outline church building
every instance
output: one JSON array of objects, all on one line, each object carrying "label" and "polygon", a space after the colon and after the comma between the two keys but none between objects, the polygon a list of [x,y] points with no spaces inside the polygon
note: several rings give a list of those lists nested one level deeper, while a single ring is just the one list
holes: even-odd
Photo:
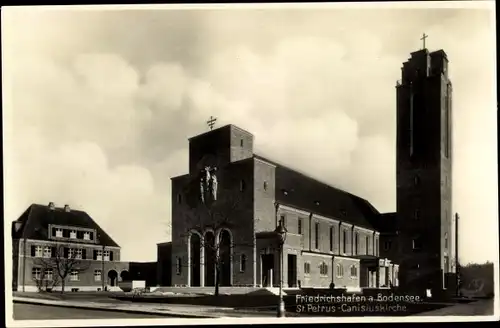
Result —
[{"label": "church building", "polygon": [[[254,135],[234,125],[227,125],[193,137],[189,139],[189,173],[172,178],[172,207],[171,280],[172,286],[214,286],[217,278],[221,286],[241,286],[264,287],[278,286],[281,275],[284,287],[337,287],[354,291],[366,288],[388,288],[392,286],[419,284],[443,290],[446,284],[445,274],[453,271],[450,258],[453,254],[451,243],[453,231],[451,204],[451,83],[447,77],[447,55],[441,50],[431,53],[426,49],[412,53],[411,59],[402,66],[402,80],[397,82],[397,212],[381,214],[367,200],[329,185],[254,152]],[[286,228],[282,253],[274,231],[280,223]]]}]

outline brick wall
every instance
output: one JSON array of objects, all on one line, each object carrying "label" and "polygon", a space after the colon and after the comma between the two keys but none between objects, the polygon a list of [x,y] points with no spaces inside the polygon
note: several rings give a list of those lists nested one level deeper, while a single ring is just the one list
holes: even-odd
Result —
[{"label": "brick wall", "polygon": [[[30,250],[32,245],[44,245],[44,241],[27,241],[27,255],[25,259],[23,255],[24,243],[20,243],[19,251],[20,257],[20,263],[18,275],[18,290],[22,290],[22,285],[36,287],[36,283],[33,278],[32,273],[33,268],[37,267],[41,267],[36,258],[31,256],[31,252]],[[90,287],[101,288],[102,285],[102,281],[95,281],[94,274],[95,270],[102,270],[103,262],[99,260],[94,260],[86,258],[88,259],[82,259],[82,265],[86,269],[79,272],[79,281],[71,281],[69,275],[66,279],[66,290],[71,290],[71,288]],[[121,280],[120,275],[122,271],[128,271],[129,267],[128,262],[110,261],[104,261],[104,272],[103,276],[105,284],[109,283],[108,274],[110,271],[115,270],[117,274],[117,282]],[[57,275],[55,269],[52,274]],[[23,265],[25,266],[23,271]],[[60,287],[60,282],[58,286]]]}]

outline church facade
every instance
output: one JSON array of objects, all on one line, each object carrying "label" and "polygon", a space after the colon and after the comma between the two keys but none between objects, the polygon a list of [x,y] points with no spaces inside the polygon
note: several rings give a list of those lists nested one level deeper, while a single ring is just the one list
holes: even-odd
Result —
[{"label": "church facade", "polygon": [[[449,286],[452,279],[447,277],[454,274],[452,241],[454,237],[451,207],[451,83],[448,78],[446,54],[442,50],[430,53],[427,48],[413,53],[402,69],[402,80],[397,82],[397,213],[380,213],[366,200],[317,180],[255,153],[253,147],[254,135],[232,124],[189,138],[189,173],[172,178],[172,207],[171,280],[172,286],[214,286],[217,278],[221,286],[278,286],[282,276],[284,287],[334,287],[352,290],[398,286],[416,286],[440,290]],[[281,222],[287,231],[281,255],[274,230]]]},{"label": "church facade", "polygon": [[[172,286],[214,286],[217,272],[221,286],[237,286],[270,287],[279,285],[280,274],[279,269],[282,260],[284,287],[328,287],[332,284],[352,290],[358,290],[363,287],[387,287],[398,284],[398,265],[389,259],[380,257],[380,233],[373,224],[380,213],[366,200],[323,183],[254,153],[252,134],[234,125],[228,125],[189,139],[189,174],[172,178]],[[281,221],[287,231],[281,259],[278,243],[274,231]]]}]

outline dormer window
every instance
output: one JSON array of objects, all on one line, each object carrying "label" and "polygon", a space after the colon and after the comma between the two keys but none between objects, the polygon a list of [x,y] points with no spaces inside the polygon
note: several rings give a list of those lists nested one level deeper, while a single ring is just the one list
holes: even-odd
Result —
[{"label": "dormer window", "polygon": [[76,239],[77,237],[77,232],[75,230],[71,230],[70,233],[70,238],[72,239]]},{"label": "dormer window", "polygon": [[84,240],[90,240],[90,232],[84,232],[83,237]]},{"label": "dormer window", "polygon": [[63,230],[59,228],[57,230],[56,228],[55,235],[57,237],[62,238],[63,236]]}]

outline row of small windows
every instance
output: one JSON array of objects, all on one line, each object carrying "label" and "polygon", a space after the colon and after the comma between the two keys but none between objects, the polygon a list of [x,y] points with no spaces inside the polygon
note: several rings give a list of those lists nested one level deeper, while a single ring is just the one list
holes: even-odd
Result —
[{"label": "row of small windows", "polygon": [[[347,253],[348,247],[348,231],[344,229],[342,232],[342,253]],[[330,241],[329,246],[330,251],[333,252],[334,250],[334,242],[336,239],[334,227],[330,225],[329,236]],[[319,238],[320,224],[316,221],[314,228],[315,231],[314,242],[315,249],[319,249]],[[359,234],[355,233],[354,249],[353,252],[354,254],[359,255]],[[370,250],[370,238],[367,236],[365,236],[365,254],[368,255]],[[297,232],[301,235],[303,234],[302,219],[299,218],[298,221]],[[280,219],[280,223],[286,228],[286,216],[281,214]],[[378,254],[378,243],[376,239],[375,246],[375,254]]]},{"label": "row of small windows", "polygon": [[[70,247],[59,248],[47,246],[36,246],[32,245],[31,248],[31,257],[48,258],[55,258],[78,259],[87,259],[87,250],[79,248],[68,248]],[[93,255],[92,259],[95,260],[113,261],[113,251],[105,250],[93,250]]]},{"label": "row of small windows", "polygon": [[63,238],[78,239],[92,241],[95,237],[93,232],[76,230],[74,229],[52,228],[52,237]]},{"label": "row of small windows", "polygon": [[[324,262],[323,262],[319,265],[319,269],[320,275],[327,276],[328,274],[328,265]],[[339,279],[340,278],[344,276],[344,266],[341,264],[337,264],[336,267],[336,275]],[[350,277],[353,278],[357,278],[358,276],[358,270],[357,266],[351,264],[350,269]],[[304,265],[304,274],[309,275],[311,272],[311,266],[309,262],[305,262]]]},{"label": "row of small windows", "polygon": [[[42,281],[42,280],[47,281],[53,281],[54,279],[54,270],[52,269],[43,269],[38,267],[34,267],[32,270],[32,278],[33,280]],[[77,270],[71,270],[69,276],[69,280],[72,281],[79,281],[80,279],[80,272]],[[97,270],[95,271],[99,271],[101,270]],[[100,276],[99,274],[99,278],[100,280]]]}]

